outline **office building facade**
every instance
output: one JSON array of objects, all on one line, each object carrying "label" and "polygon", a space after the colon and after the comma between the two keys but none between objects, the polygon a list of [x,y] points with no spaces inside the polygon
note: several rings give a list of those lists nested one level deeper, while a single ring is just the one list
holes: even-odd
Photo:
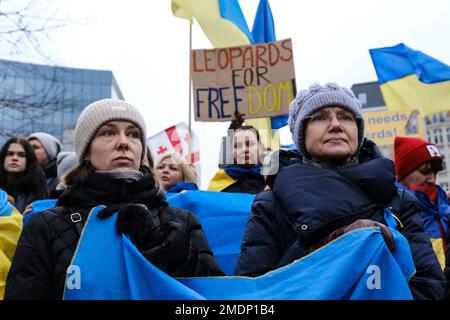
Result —
[{"label": "office building facade", "polygon": [[33,132],[40,131],[50,133],[62,141],[65,150],[73,150],[73,132],[79,115],[85,106],[94,101],[105,98],[113,98],[124,99],[112,71],[81,69],[41,65],[3,60],[0,60],[0,143],[2,144],[12,136],[26,137]]}]

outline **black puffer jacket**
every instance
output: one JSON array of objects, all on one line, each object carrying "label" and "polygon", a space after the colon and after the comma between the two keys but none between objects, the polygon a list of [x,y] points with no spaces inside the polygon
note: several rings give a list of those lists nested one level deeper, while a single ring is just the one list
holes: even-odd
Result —
[{"label": "black puffer jacket", "polygon": [[259,175],[255,176],[237,180],[236,182],[226,188],[222,190],[222,192],[237,193],[245,193],[256,194],[264,190],[266,186],[266,183],[263,176]]},{"label": "black puffer jacket", "polygon": [[394,169],[392,161],[383,157],[372,142],[366,140],[360,153],[359,164],[332,170],[305,163],[298,157],[290,157],[289,162],[284,159],[279,163],[287,166],[280,169],[276,178],[269,180],[269,184],[273,183],[272,190],[257,195],[252,207],[252,214],[245,232],[240,255],[238,259],[234,274],[239,275],[256,276],[288,264],[306,255],[309,247],[313,246],[333,231],[358,219],[370,219],[386,224],[384,220],[384,208],[391,207],[404,226],[397,228],[409,242],[417,272],[410,280],[409,285],[415,299],[443,299],[445,287],[445,278],[433,251],[430,240],[424,232],[422,220],[418,214],[420,208],[416,198],[408,193],[396,189]]},{"label": "black puffer jacket", "polygon": [[[185,232],[186,245],[175,244],[168,248],[163,258],[157,261],[149,260],[168,274],[175,276],[210,276],[223,274],[212,253],[201,226],[193,214],[184,210],[168,206],[161,192],[155,188],[152,176],[148,174],[138,181],[129,183],[97,174],[91,174],[84,184],[67,189],[59,199],[56,207],[35,215],[26,225],[18,244],[6,284],[5,299],[61,299],[63,293],[67,268],[70,264],[78,243],[79,235],[76,226],[70,219],[71,213],[77,212],[81,213],[84,224],[91,209],[100,204],[109,205],[119,203],[143,203],[150,209],[156,209],[162,226],[169,221],[178,223]],[[137,244],[139,250],[146,256],[146,250],[153,251],[144,244]]]},{"label": "black puffer jacket", "polygon": [[57,175],[57,160],[56,158],[51,160],[43,167],[42,168],[44,172],[46,177],[47,187],[49,192],[54,191],[59,183],[59,181]]}]

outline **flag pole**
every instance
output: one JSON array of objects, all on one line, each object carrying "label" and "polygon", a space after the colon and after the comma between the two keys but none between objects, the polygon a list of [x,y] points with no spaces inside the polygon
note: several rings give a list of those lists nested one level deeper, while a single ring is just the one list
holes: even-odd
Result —
[{"label": "flag pole", "polygon": [[188,122],[189,134],[190,137],[189,142],[189,151],[188,155],[189,159],[189,163],[192,161],[191,156],[191,151],[192,131],[191,122],[192,102],[192,88],[191,75],[192,69],[191,71],[192,59],[192,30],[193,20],[192,17],[189,21],[189,27],[190,25],[189,32],[189,118]]}]

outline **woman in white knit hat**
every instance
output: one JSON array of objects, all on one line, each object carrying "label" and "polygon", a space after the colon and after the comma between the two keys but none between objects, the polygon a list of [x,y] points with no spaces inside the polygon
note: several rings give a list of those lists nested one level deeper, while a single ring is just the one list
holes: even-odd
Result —
[{"label": "woman in white knit hat", "polygon": [[[119,233],[128,234],[131,240],[146,259],[171,276],[203,276],[223,274],[212,253],[201,226],[192,213],[180,209],[169,207],[162,192],[155,185],[155,180],[148,167],[142,165],[145,154],[146,127],[144,119],[135,107],[123,101],[110,99],[106,99],[92,103],[84,109],[78,120],[75,131],[75,149],[79,162],[78,166],[66,175],[65,183],[68,187],[58,200],[56,207],[38,214],[29,221],[20,241],[7,280],[5,299],[61,299],[65,288],[66,271],[75,252],[82,228],[92,208],[102,204],[108,206],[97,215],[101,218],[105,218],[118,211],[116,226]],[[78,215],[76,220],[72,219],[74,214]]]},{"label": "woman in white knit hat", "polygon": [[402,233],[409,243],[416,270],[408,283],[414,299],[442,299],[446,285],[444,276],[430,244],[430,240],[423,230],[419,215],[420,209],[415,205],[416,199],[411,195],[396,188],[393,162],[382,155],[374,143],[364,138],[364,125],[360,103],[351,90],[331,82],[324,85],[313,84],[308,90],[300,91],[292,103],[289,116],[289,126],[299,154],[279,154],[280,169],[276,175],[268,179],[271,190],[257,195],[252,207],[252,214],[243,238],[242,249],[234,271],[236,275],[256,276],[285,265],[303,257],[343,234],[359,228],[379,227],[388,248],[392,253],[396,248],[391,231],[387,227],[385,209],[390,208],[399,222],[395,228]]}]

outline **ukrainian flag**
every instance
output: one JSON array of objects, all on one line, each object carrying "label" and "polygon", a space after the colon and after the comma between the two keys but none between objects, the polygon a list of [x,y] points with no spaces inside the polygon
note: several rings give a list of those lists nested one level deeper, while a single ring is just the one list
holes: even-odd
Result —
[{"label": "ukrainian flag", "polygon": [[3,299],[7,275],[8,274],[18,241],[22,231],[22,216],[18,210],[8,201],[8,196],[4,190],[0,189],[0,300]]},{"label": "ukrainian flag", "polygon": [[[347,233],[312,253],[288,265],[255,278],[234,276],[216,277],[194,277],[174,278],[158,269],[143,256],[125,235],[118,233],[115,226],[117,214],[102,220],[96,216],[103,206],[99,206],[92,210],[84,228],[66,276],[64,300],[144,300],[148,299],[161,300],[190,300],[194,299],[223,300],[385,300],[393,299],[412,300],[412,295],[407,282],[416,271],[408,242],[397,230],[391,228],[396,246],[396,251],[392,254],[386,245],[379,228],[363,228]],[[214,234],[219,235],[228,231],[228,226],[223,224]]]},{"label": "ukrainian flag", "polygon": [[171,4],[173,14],[178,17],[191,20],[195,18],[206,35],[215,48],[239,46],[253,43],[252,33],[249,30],[244,16],[237,0],[172,0]]},{"label": "ukrainian flag", "polygon": [[387,106],[390,111],[400,111],[417,109],[422,111],[427,115],[450,110],[450,67],[438,60],[420,51],[414,50],[402,43],[395,46],[369,50],[378,78],[382,94]]}]

